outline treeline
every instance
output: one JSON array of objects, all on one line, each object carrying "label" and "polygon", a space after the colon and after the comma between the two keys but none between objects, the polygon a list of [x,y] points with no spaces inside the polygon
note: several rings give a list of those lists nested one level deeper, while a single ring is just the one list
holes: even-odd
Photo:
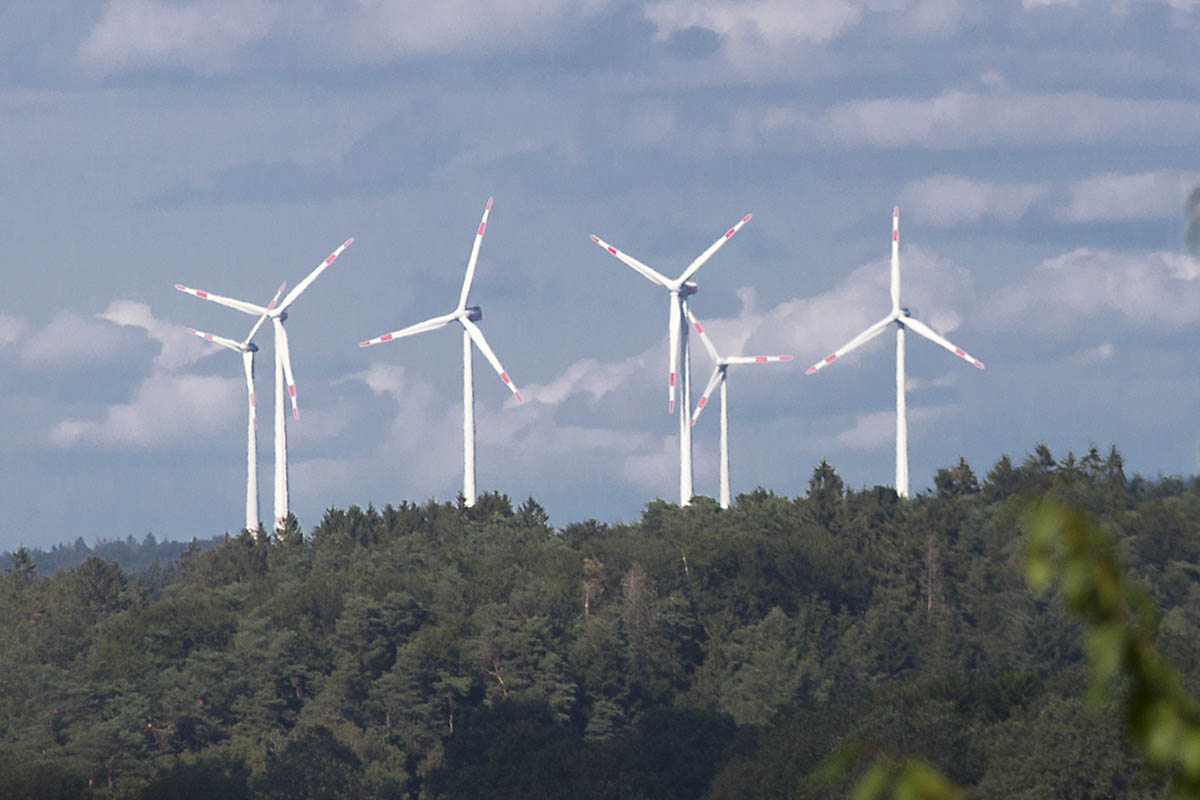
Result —
[{"label": "treeline", "polygon": [[1152,797],[1163,791],[1127,748],[1113,699],[1092,701],[1077,626],[1024,583],[1022,522],[1029,497],[1050,494],[1088,511],[1112,534],[1131,573],[1150,587],[1158,618],[1156,645],[1179,665],[1194,693],[1200,688],[1200,487],[1173,478],[1127,478],[1118,451],[1057,459],[1041,445],[1018,464],[1002,457],[981,480],[964,461],[938,472],[933,493],[901,501],[890,488],[849,491],[829,464],[815,468],[805,498],[788,499],[761,490],[741,496],[730,511],[702,498],[686,509],[654,501],[635,524],[576,523],[555,531],[538,503],[486,494],[475,507],[434,503],[332,511],[306,536],[294,524],[280,538],[228,537],[212,551],[188,547],[167,586],[156,588],[99,558],[43,578],[26,559],[0,578],[0,795],[18,797],[508,798],[791,798],[844,796],[854,775],[828,775],[827,757],[849,741],[869,754],[920,755],[978,798]]},{"label": "treeline", "polygon": [[[75,567],[92,557],[117,563],[127,573],[161,568],[165,569],[183,554],[188,544],[174,541],[159,541],[152,532],[140,540],[128,535],[125,539],[100,539],[90,548],[81,536],[70,544],[52,546],[50,550],[19,548],[17,552],[0,552],[0,564],[32,562],[37,574],[47,576],[61,570]],[[218,540],[207,540],[196,544],[203,549],[216,546]]]}]

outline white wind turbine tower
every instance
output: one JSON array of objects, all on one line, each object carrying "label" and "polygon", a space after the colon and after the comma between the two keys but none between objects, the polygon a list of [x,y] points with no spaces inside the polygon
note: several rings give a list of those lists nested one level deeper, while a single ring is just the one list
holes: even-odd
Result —
[{"label": "white wind turbine tower", "polygon": [[695,410],[692,414],[690,423],[694,426],[701,412],[707,403],[712,392],[719,383],[721,400],[720,433],[720,507],[727,510],[730,505],[728,430],[726,372],[729,366],[736,364],[756,364],[792,361],[793,355],[753,356],[721,357],[710,339],[685,302],[684,307],[688,319],[696,331],[714,363],[714,369],[706,388]]},{"label": "white wind turbine tower", "polygon": [[523,399],[476,324],[483,316],[480,306],[466,306],[479,252],[493,200],[489,197],[473,243],[457,306],[451,312],[360,343],[360,348],[437,329],[457,320],[463,327],[462,347],[463,359],[463,426],[464,462],[463,495],[467,507],[476,503],[474,438],[475,432],[473,402],[472,343],[480,350],[519,402]]},{"label": "white wind turbine tower", "polygon": [[269,317],[272,321],[275,341],[275,377],[276,381],[274,427],[275,472],[274,479],[274,510],[276,528],[281,527],[286,521],[289,511],[287,468],[286,431],[284,411],[285,386],[290,399],[294,418],[299,417],[294,378],[290,361],[287,335],[283,323],[287,318],[287,309],[309,286],[355,239],[351,238],[344,242],[292,289],[276,307],[265,307],[176,284],[175,289],[252,315]]},{"label": "white wind turbine tower", "polygon": [[675,279],[670,279],[629,255],[619,250],[592,234],[591,239],[621,261],[651,281],[667,289],[669,293],[669,371],[668,382],[669,414],[675,410],[676,373],[681,350],[683,365],[683,401],[679,406],[680,448],[680,506],[687,506],[693,496],[690,409],[690,363],[687,324],[685,320],[686,297],[696,293],[698,286],[688,279],[751,218],[753,214],[747,214],[699,256]]},{"label": "white wind turbine tower", "polygon": [[900,272],[898,250],[898,225],[899,211],[898,206],[894,208],[890,291],[892,308],[888,315],[862,332],[840,348],[808,369],[805,374],[811,374],[877,336],[893,323],[897,326],[896,355],[896,390],[897,396],[896,431],[896,493],[902,497],[907,497],[909,493],[905,391],[905,330],[910,329],[977,367],[983,370],[984,364],[936,333],[925,324],[910,316],[908,310],[900,306]]},{"label": "white wind turbine tower", "polygon": [[[255,392],[254,383],[254,354],[260,349],[251,341],[267,317],[265,312],[258,319],[244,340],[237,341],[187,327],[188,332],[208,341],[217,344],[241,354],[243,363],[248,400],[247,471],[245,521],[245,529],[254,532],[260,528],[258,505],[256,426]],[[282,284],[271,301],[266,307],[267,311],[273,308],[287,284]]]}]

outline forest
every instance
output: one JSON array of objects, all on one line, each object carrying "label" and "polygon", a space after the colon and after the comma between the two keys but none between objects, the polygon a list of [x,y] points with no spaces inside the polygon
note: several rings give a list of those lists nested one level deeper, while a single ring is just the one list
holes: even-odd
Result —
[{"label": "forest", "polygon": [[1127,477],[1117,448],[1058,458],[1040,444],[1019,461],[1003,456],[981,477],[963,460],[936,473],[933,490],[902,500],[888,486],[851,490],[827,462],[814,467],[805,496],[792,499],[761,490],[741,495],[728,511],[702,497],[686,508],[654,500],[633,523],[577,522],[556,530],[534,498],[514,506],[504,494],[484,494],[475,506],[433,502],[331,510],[306,534],[294,521],[276,538],[228,534],[214,547],[186,546],[177,560],[129,571],[99,555],[46,576],[23,547],[0,580],[0,796],[30,798],[845,798],[859,767],[830,772],[830,756],[852,745],[863,753],[923,760],[974,798],[1162,797],[1166,781],[1130,743],[1122,707],[1133,690],[1125,679],[1097,692],[1081,624],[1057,595],[1029,587],[1027,511],[1034,498],[1050,497],[1085,514],[1112,540],[1125,576],[1145,588],[1151,645],[1178,669],[1183,690],[1200,696],[1200,485],[1190,479]]}]

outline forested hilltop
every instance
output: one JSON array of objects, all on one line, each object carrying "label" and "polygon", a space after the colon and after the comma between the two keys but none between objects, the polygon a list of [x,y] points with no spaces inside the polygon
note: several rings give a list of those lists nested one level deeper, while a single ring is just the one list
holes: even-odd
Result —
[{"label": "forested hilltop", "polygon": [[1117,450],[1058,460],[1041,445],[1018,464],[1004,456],[980,480],[965,462],[937,472],[934,493],[900,501],[890,487],[851,492],[824,462],[814,470],[806,497],[789,500],[761,490],[741,496],[730,511],[702,498],[686,509],[654,501],[636,524],[577,523],[556,531],[532,498],[516,508],[502,495],[486,495],[472,509],[448,503],[332,511],[306,536],[295,526],[274,542],[237,535],[211,550],[189,547],[164,585],[141,579],[98,557],[44,578],[21,550],[0,584],[0,797],[242,798],[789,798],[845,796],[852,775],[824,783],[812,779],[839,744],[857,740],[869,751],[922,756],[978,798],[1157,797],[1163,790],[1127,747],[1114,699],[1091,702],[1078,626],[1024,583],[1022,523],[1029,498],[1048,493],[1087,511],[1116,539],[1130,574],[1148,586],[1157,608],[1156,645],[1180,667],[1193,694],[1200,694],[1200,486],[1175,479],[1126,478]]}]

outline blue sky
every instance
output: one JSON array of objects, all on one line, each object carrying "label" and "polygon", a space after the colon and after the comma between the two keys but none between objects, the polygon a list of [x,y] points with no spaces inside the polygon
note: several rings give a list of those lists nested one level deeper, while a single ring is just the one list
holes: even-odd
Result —
[{"label": "blue sky", "polygon": [[[803,368],[887,312],[891,207],[900,204],[905,305],[988,365],[982,373],[911,336],[908,356],[912,488],[928,488],[935,470],[965,457],[982,476],[1002,452],[1019,459],[1040,440],[1058,454],[1117,443],[1132,471],[1188,475],[1200,470],[1195,330],[1200,319],[1200,261],[1183,250],[1182,198],[1200,179],[1200,0],[862,0],[440,1],[106,0],[85,10],[60,0],[10,0],[0,12],[0,212],[9,259],[0,307],[1,548],[105,537],[203,538],[241,527],[244,480],[244,405],[237,357],[187,336],[185,325],[239,338],[247,317],[174,291],[175,282],[261,303],[285,280],[294,285],[349,235],[357,241],[292,307],[288,327],[302,415],[290,428],[292,508],[308,529],[328,507],[453,497],[461,483],[460,336],[450,329],[362,350],[356,342],[452,310],[483,203],[496,197],[471,297],[484,308],[483,330],[527,401],[519,406],[481,358],[475,358],[479,488],[538,498],[555,521],[634,519],[648,500],[677,493],[676,424],[662,401],[666,355],[665,294],[588,241],[592,232],[672,276],[748,211],[755,218],[698,273],[693,309],[724,353],[794,353],[796,363],[730,372],[733,489],[802,493],[814,463],[826,457],[853,487],[893,481],[894,398],[890,336],[808,378]],[[717,494],[717,414],[695,426],[696,492]],[[270,404],[260,401],[260,502],[270,516]],[[258,395],[271,396],[271,336],[259,334]],[[692,342],[697,384],[710,370],[704,351]]]}]

